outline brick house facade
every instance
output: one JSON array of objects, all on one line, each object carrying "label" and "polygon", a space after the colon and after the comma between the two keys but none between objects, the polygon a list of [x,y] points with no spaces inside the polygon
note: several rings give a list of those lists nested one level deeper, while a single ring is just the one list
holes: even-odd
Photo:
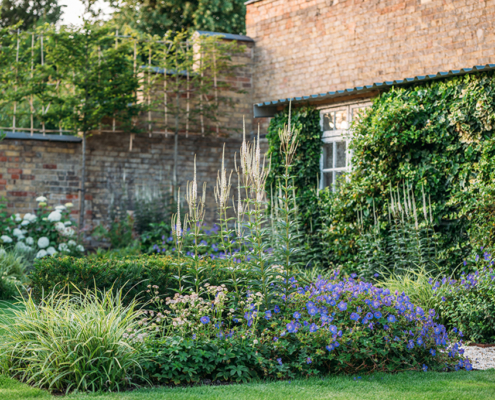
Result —
[{"label": "brick house facade", "polygon": [[348,127],[362,108],[370,105],[372,98],[393,86],[409,85],[415,82],[480,71],[495,69],[495,1],[445,0],[251,0],[246,3],[247,13],[246,20],[247,34],[255,40],[253,85],[254,119],[266,130],[270,117],[290,103],[295,107],[308,104],[316,106],[320,111],[323,136],[323,154],[321,160],[321,187],[331,186],[337,177],[350,167],[348,144],[351,137]]}]

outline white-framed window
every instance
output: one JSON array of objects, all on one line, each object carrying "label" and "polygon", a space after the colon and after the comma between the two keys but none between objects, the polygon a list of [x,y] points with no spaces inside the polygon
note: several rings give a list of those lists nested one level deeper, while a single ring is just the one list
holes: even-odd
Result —
[{"label": "white-framed window", "polygon": [[350,170],[351,164],[351,153],[349,146],[352,136],[349,128],[352,121],[357,118],[360,112],[371,105],[370,100],[363,102],[342,105],[338,105],[322,109],[320,111],[321,120],[323,148],[320,164],[321,177],[320,180],[320,188],[331,187],[335,192],[339,180]]}]

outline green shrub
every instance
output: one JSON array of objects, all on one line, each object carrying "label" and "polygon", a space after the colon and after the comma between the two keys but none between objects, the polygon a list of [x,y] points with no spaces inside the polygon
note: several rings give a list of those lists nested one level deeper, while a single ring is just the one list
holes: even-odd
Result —
[{"label": "green shrub", "polygon": [[[122,302],[122,291],[115,295],[110,292],[102,293],[96,291],[74,294],[53,291],[39,303],[30,296],[21,302],[21,307],[13,310],[13,317],[7,324],[1,323],[0,328],[3,332],[0,344],[0,370],[32,385],[55,391],[86,390],[117,390],[133,385],[140,376],[143,359],[143,332],[137,321],[141,311],[136,311],[136,302],[131,302],[126,307]],[[134,336],[128,337],[130,331]]]},{"label": "green shrub", "polygon": [[435,295],[432,299],[443,323],[448,327],[455,327],[461,331],[467,340],[477,343],[493,343],[495,339],[495,274],[491,268],[480,269],[478,271],[467,274],[463,273],[460,278],[456,280],[445,278],[440,281],[431,282]]},{"label": "green shrub", "polygon": [[[466,75],[446,80],[439,80],[406,88],[395,88],[382,94],[374,101],[372,106],[352,128],[353,138],[351,143],[353,169],[335,194],[325,191],[322,200],[323,236],[327,246],[323,247],[332,262],[345,265],[352,271],[365,260],[358,244],[360,230],[357,213],[362,210],[366,217],[372,213],[373,203],[381,221],[388,221],[388,204],[391,198],[391,191],[407,183],[413,187],[416,199],[422,197],[421,188],[425,188],[427,199],[431,198],[433,222],[438,244],[438,265],[450,274],[473,249],[468,234],[477,222],[460,213],[468,197],[459,195],[477,181],[481,185],[492,183],[495,157],[495,99],[493,95],[495,88],[494,73]],[[373,224],[373,219],[367,218],[368,224]]]},{"label": "green shrub", "polygon": [[[79,290],[96,289],[103,291],[113,288],[121,289],[129,299],[138,297],[145,301],[150,300],[154,295],[146,293],[148,284],[157,285],[164,289],[167,296],[173,295],[178,287],[176,276],[180,273],[187,278],[188,272],[192,267],[193,261],[189,256],[179,260],[170,256],[145,255],[141,256],[131,256],[120,258],[107,258],[87,257],[83,258],[63,257],[52,257],[37,261],[30,277],[33,295],[36,299],[42,297],[43,293],[47,293],[57,286],[71,284],[75,285]],[[228,276],[223,268],[223,260],[200,259],[203,280],[207,279],[212,284],[221,284]],[[186,288],[189,283],[185,282]]]},{"label": "green shrub", "polygon": [[[463,359],[457,335],[435,322],[435,312],[415,306],[406,295],[393,294],[389,291],[352,278],[340,280],[337,272],[328,280],[319,279],[308,286],[299,286],[291,279],[297,291],[286,301],[273,302],[267,310],[265,303],[262,293],[251,293],[242,302],[236,302],[236,296],[222,287],[206,286],[203,293],[177,294],[165,303],[166,309],[156,314],[151,314],[142,321],[156,331],[155,324],[160,327],[156,336],[150,335],[148,340],[149,360],[145,367],[150,380],[161,384],[198,382],[205,380],[245,381],[254,378],[287,378],[335,373],[363,373],[375,371],[394,372],[408,370],[440,370],[472,368],[470,363]],[[279,282],[278,290],[283,291],[283,282]]]},{"label": "green shrub", "polygon": [[64,205],[48,206],[46,197],[41,196],[36,199],[38,203],[38,207],[33,214],[27,213],[22,216],[18,214],[7,216],[0,205],[0,243],[7,249],[15,249],[18,253],[23,253],[30,258],[41,258],[54,255],[58,253],[80,256],[85,250],[83,246],[77,242],[76,231],[70,218],[70,211],[73,206],[71,202]]},{"label": "green shrub", "polygon": [[26,270],[26,262],[23,257],[15,252],[10,251],[6,252],[5,250],[0,248],[0,300],[8,300],[16,297],[25,292],[23,285],[27,283]]}]

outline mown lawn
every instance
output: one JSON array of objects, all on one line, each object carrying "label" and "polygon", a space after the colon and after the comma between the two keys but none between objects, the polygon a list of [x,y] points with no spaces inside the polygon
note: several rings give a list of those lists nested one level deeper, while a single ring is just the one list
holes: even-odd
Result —
[{"label": "mown lawn", "polygon": [[[66,397],[69,400],[111,399],[136,400],[168,399],[179,400],[188,400],[199,399],[204,400],[223,399],[256,400],[262,399],[277,400],[293,400],[342,399],[408,400],[425,399],[432,400],[445,399],[486,400],[495,398],[495,371],[482,371],[447,373],[407,373],[391,375],[377,374],[356,380],[352,377],[333,377],[322,379],[294,380],[295,381],[256,383],[221,386],[202,386],[187,388],[169,388],[143,389],[122,393],[72,394]],[[57,399],[61,396],[51,396],[48,392],[32,388],[4,376],[0,376],[0,399],[5,400],[38,399]]]}]

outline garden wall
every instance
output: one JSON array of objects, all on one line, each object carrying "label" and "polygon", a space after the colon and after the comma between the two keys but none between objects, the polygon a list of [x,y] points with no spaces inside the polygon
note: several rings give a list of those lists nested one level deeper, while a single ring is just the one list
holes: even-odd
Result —
[{"label": "garden wall", "polygon": [[[112,202],[117,205],[125,187],[130,195],[131,201],[129,209],[133,208],[133,200],[136,187],[154,189],[161,188],[170,191],[173,163],[173,136],[154,135],[150,138],[146,135],[136,137],[133,142],[133,149],[129,150],[129,134],[107,134],[91,136],[88,140],[88,149],[87,170],[88,175],[86,201],[87,222],[93,225],[106,221]],[[0,142],[0,196],[7,197],[9,213],[22,213],[31,212],[36,205],[35,198],[43,194],[49,198],[51,204],[63,204],[69,201],[74,204],[73,214],[78,214],[79,202],[81,142],[71,142],[7,138]],[[180,137],[179,144],[178,176],[181,190],[184,195],[186,182],[193,179],[194,154],[197,156],[197,178],[199,183],[206,182],[208,208],[206,218],[210,224],[215,221],[213,188],[216,180],[217,172],[221,167],[222,150],[225,145],[227,171],[234,169],[233,157],[241,145],[241,137],[224,138],[192,136]],[[236,184],[234,174],[232,183]]]},{"label": "garden wall", "polygon": [[[94,133],[88,140],[86,198],[86,221],[93,226],[102,222],[107,222],[110,208],[118,206],[124,189],[130,194],[130,203],[127,207],[132,210],[134,194],[137,187],[153,190],[159,188],[169,191],[172,179],[174,142],[172,132],[168,134],[138,134],[132,141],[130,134],[118,132]],[[36,196],[45,195],[54,204],[72,202],[74,215],[78,214],[79,202],[81,152],[81,138],[70,136],[27,134],[16,132],[8,132],[6,138],[0,142],[0,195],[7,199],[7,212],[23,214],[34,210]],[[191,126],[188,136],[181,130],[179,137],[178,179],[184,196],[186,182],[193,179],[194,154],[197,156],[198,183],[207,182],[207,223],[213,223],[215,219],[213,190],[221,163],[222,149],[225,144],[226,167],[228,171],[234,168],[233,160],[241,145],[244,116],[248,138],[252,138],[252,64],[254,43],[248,38],[233,35],[235,40],[245,47],[244,51],[232,57],[232,61],[237,67],[233,76],[218,78],[229,82],[229,89],[223,89],[221,95],[232,100],[224,108],[218,122],[221,128],[218,136],[214,133],[201,136],[199,126]],[[153,120],[162,121],[164,115],[153,115]],[[147,123],[147,113],[141,117],[141,122]]]},{"label": "garden wall", "polygon": [[255,40],[254,102],[314,94],[379,82],[491,63],[495,60],[495,1],[452,0],[391,0],[387,1],[371,0],[252,0],[247,3],[247,35]]}]

